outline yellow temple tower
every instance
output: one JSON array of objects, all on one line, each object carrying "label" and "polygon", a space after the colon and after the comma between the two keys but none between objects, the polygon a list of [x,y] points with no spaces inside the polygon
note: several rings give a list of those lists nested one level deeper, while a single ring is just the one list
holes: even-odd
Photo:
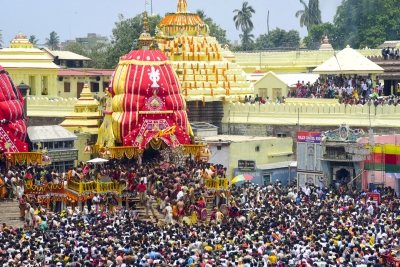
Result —
[{"label": "yellow temple tower", "polygon": [[246,74],[236,62],[234,57],[226,44],[219,44],[215,37],[209,36],[209,28],[197,14],[187,11],[187,0],[178,0],[177,13],[167,13],[156,29],[156,39],[158,43],[160,51],[167,55],[171,62],[178,76],[182,86],[182,93],[187,103],[189,120],[193,122],[198,121],[206,121],[218,126],[220,125],[223,114],[223,104],[227,102],[235,102],[244,100],[245,95],[253,95],[254,91],[250,82],[246,80]]},{"label": "yellow temple tower", "polygon": [[99,103],[93,96],[93,94],[87,84],[85,84],[80,96],[80,97],[74,107],[74,111],[64,118],[67,118],[59,125],[62,126],[71,132],[75,133],[79,137],[74,146],[79,149],[78,161],[85,161],[90,159],[90,153],[84,153],[87,152],[92,152],[90,151],[85,151],[88,146],[92,142],[94,143],[97,138],[100,120],[103,118],[101,111],[99,109]]}]

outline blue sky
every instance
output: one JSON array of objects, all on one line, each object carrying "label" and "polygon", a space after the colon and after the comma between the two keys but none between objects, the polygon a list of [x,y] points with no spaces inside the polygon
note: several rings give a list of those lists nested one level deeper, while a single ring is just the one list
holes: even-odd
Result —
[{"label": "blue sky", "polygon": [[[8,46],[13,37],[20,32],[27,36],[34,35],[39,39],[39,43],[44,43],[51,31],[56,31],[62,41],[79,37],[86,37],[87,33],[95,33],[109,37],[116,21],[118,20],[118,14],[123,14],[126,19],[144,11],[145,0],[64,0],[60,1],[48,0],[11,0],[2,2],[2,7],[0,11],[0,27],[2,31],[4,46]],[[286,30],[297,29],[303,38],[307,33],[306,29],[299,26],[299,19],[295,18],[296,11],[303,8],[298,0],[247,0],[256,10],[253,19],[255,27],[253,33],[255,37],[267,31],[267,12],[270,11],[270,30],[278,27]],[[233,19],[233,10],[241,7],[243,0],[188,0],[188,10],[194,12],[198,9],[204,9],[207,16],[212,18],[226,30],[228,39],[232,40],[239,40],[239,33],[234,26]],[[323,21],[332,21],[337,7],[343,0],[320,0]],[[162,15],[168,12],[175,12],[178,0],[153,0],[153,12]]]}]

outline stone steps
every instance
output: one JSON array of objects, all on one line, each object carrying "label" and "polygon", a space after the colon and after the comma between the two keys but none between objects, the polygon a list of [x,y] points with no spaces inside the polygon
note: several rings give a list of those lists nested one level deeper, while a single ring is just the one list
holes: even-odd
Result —
[{"label": "stone steps", "polygon": [[0,201],[0,224],[6,223],[6,225],[19,228],[23,227],[24,223],[22,220],[21,222],[19,216],[20,212],[19,207],[19,202],[17,201],[8,201],[2,200],[4,201]]}]

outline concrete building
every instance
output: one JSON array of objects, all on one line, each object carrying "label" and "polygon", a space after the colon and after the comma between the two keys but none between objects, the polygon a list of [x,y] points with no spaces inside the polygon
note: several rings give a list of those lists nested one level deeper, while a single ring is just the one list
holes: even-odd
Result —
[{"label": "concrete building", "polygon": [[[247,170],[240,168],[236,168],[235,167],[233,177],[242,174],[246,174],[250,175],[255,179],[251,182],[260,186],[266,186],[270,184],[273,184],[279,181],[284,186],[288,185],[295,181],[296,177],[297,169],[297,161],[284,161],[282,162],[263,164],[256,165],[256,169],[252,171],[253,170]],[[239,186],[244,182],[239,182],[235,185]]]},{"label": "concrete building", "polygon": [[4,48],[0,49],[0,63],[10,75],[15,83],[19,84],[22,81],[30,87],[29,95],[38,96],[45,95],[49,97],[57,97],[57,75],[60,68],[53,61],[53,57],[49,55],[46,51],[36,48],[30,43],[28,37],[20,33],[11,42],[9,48]]},{"label": "concrete building", "polygon": [[101,36],[100,34],[92,33],[88,33],[86,37],[80,37],[75,39],[77,43],[81,43],[81,44],[89,46],[100,42],[107,42],[108,40],[109,39],[105,36]]},{"label": "concrete building", "polygon": [[239,161],[254,161],[254,171],[256,165],[268,164],[270,163],[285,162],[292,159],[293,151],[292,152],[293,140],[289,138],[263,137],[224,135],[216,135],[218,136],[206,137],[203,140],[207,142],[211,153],[210,162],[217,164],[221,164],[227,167],[227,172],[231,180],[234,174],[234,169],[239,167]]}]

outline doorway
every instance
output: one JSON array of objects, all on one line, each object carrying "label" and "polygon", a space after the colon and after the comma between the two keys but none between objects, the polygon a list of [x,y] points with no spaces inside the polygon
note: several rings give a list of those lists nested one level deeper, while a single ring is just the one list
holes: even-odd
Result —
[{"label": "doorway", "polygon": [[266,186],[270,185],[271,181],[271,173],[263,173],[263,185]]},{"label": "doorway", "polygon": [[79,99],[84,86],[84,83],[79,83],[78,81],[77,86],[77,98]]}]

